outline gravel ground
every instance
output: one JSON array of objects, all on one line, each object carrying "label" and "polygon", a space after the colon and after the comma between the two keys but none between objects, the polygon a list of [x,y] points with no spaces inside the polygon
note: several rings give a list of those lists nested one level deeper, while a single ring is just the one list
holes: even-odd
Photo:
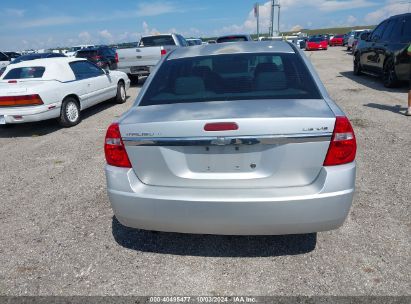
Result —
[{"label": "gravel ground", "polygon": [[87,111],[81,124],[71,129],[61,129],[54,121],[0,128],[0,295],[309,295],[410,295],[410,241],[411,119],[401,114],[406,105],[406,89],[386,90],[379,81],[368,76],[352,77],[352,57],[341,48],[337,47],[325,51],[308,53],[331,95],[353,121],[359,144],[357,190],[352,210],[344,226],[338,230],[302,236],[245,237],[190,235],[144,232],[123,227],[114,218],[105,192],[104,159],[102,148],[105,131],[110,122],[130,107],[141,86],[134,86],[129,92],[129,100],[125,105],[104,104]]}]

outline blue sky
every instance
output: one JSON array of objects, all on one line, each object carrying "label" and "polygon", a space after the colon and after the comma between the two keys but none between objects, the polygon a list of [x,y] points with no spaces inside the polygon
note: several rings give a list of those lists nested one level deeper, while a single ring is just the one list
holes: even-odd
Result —
[{"label": "blue sky", "polygon": [[[137,41],[141,35],[159,32],[178,32],[187,37],[208,36],[239,32],[255,33],[255,19],[251,10],[256,0],[150,0],[130,0],[112,1],[90,0],[50,1],[16,0],[3,3],[0,12],[0,50],[19,50],[31,48],[46,48],[88,43],[115,43],[131,41]],[[281,30],[304,28],[319,28],[333,26],[346,26],[376,24],[388,16],[409,11],[408,0],[281,0],[282,9]],[[261,0],[261,29],[268,29],[270,8],[269,1]]]}]

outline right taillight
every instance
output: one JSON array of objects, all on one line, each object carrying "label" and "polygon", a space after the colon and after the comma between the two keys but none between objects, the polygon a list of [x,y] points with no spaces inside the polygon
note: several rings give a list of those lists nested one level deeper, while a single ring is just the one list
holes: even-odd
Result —
[{"label": "right taillight", "polygon": [[161,49],[161,56],[165,56],[167,54],[167,50],[165,49]]},{"label": "right taillight", "polygon": [[355,135],[352,127],[347,117],[341,116],[337,116],[336,119],[335,126],[330,145],[324,162],[324,166],[331,166],[340,165],[353,162],[355,159],[357,146],[356,141]]},{"label": "right taillight", "polygon": [[114,123],[109,126],[106,134],[104,147],[107,164],[113,166],[117,167],[130,168],[132,167],[129,159],[123,142],[121,136],[118,123]]}]

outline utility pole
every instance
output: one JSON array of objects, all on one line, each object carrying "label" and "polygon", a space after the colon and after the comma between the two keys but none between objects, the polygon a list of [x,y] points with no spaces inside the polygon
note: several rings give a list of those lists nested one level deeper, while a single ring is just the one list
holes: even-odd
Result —
[{"label": "utility pole", "polygon": [[272,0],[271,6],[270,23],[269,32],[269,36],[274,36],[274,27],[275,11],[276,6],[278,9],[277,26],[277,30],[276,34],[279,35],[280,33],[280,8],[281,10],[280,0]]},{"label": "utility pole", "polygon": [[280,0],[278,0],[277,4],[278,10],[278,18],[277,23],[278,21],[277,28],[277,32],[279,36],[280,34],[280,11],[281,7],[280,4]]},{"label": "utility pole", "polygon": [[270,37],[274,36],[274,16],[275,4],[275,0],[272,0],[271,9],[270,19],[269,34]]},{"label": "utility pole", "polygon": [[257,30],[257,37],[260,38],[259,21],[259,3],[255,3],[254,10],[254,14],[256,18]]}]

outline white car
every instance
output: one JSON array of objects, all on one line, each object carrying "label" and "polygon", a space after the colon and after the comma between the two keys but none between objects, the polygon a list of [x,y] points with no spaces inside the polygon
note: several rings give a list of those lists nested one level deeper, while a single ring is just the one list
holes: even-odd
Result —
[{"label": "white car", "polygon": [[359,38],[359,36],[367,29],[363,29],[359,30],[354,30],[349,33],[349,36],[347,44],[347,51],[351,50],[354,45],[354,41]]},{"label": "white car", "polygon": [[9,65],[0,78],[0,125],[39,121],[56,118],[63,127],[70,127],[79,123],[81,119],[80,111],[99,103],[114,98],[117,103],[126,103],[126,91],[130,86],[130,80],[124,72],[103,70],[85,59],[60,57],[62,58],[50,58],[33,60]]}]

